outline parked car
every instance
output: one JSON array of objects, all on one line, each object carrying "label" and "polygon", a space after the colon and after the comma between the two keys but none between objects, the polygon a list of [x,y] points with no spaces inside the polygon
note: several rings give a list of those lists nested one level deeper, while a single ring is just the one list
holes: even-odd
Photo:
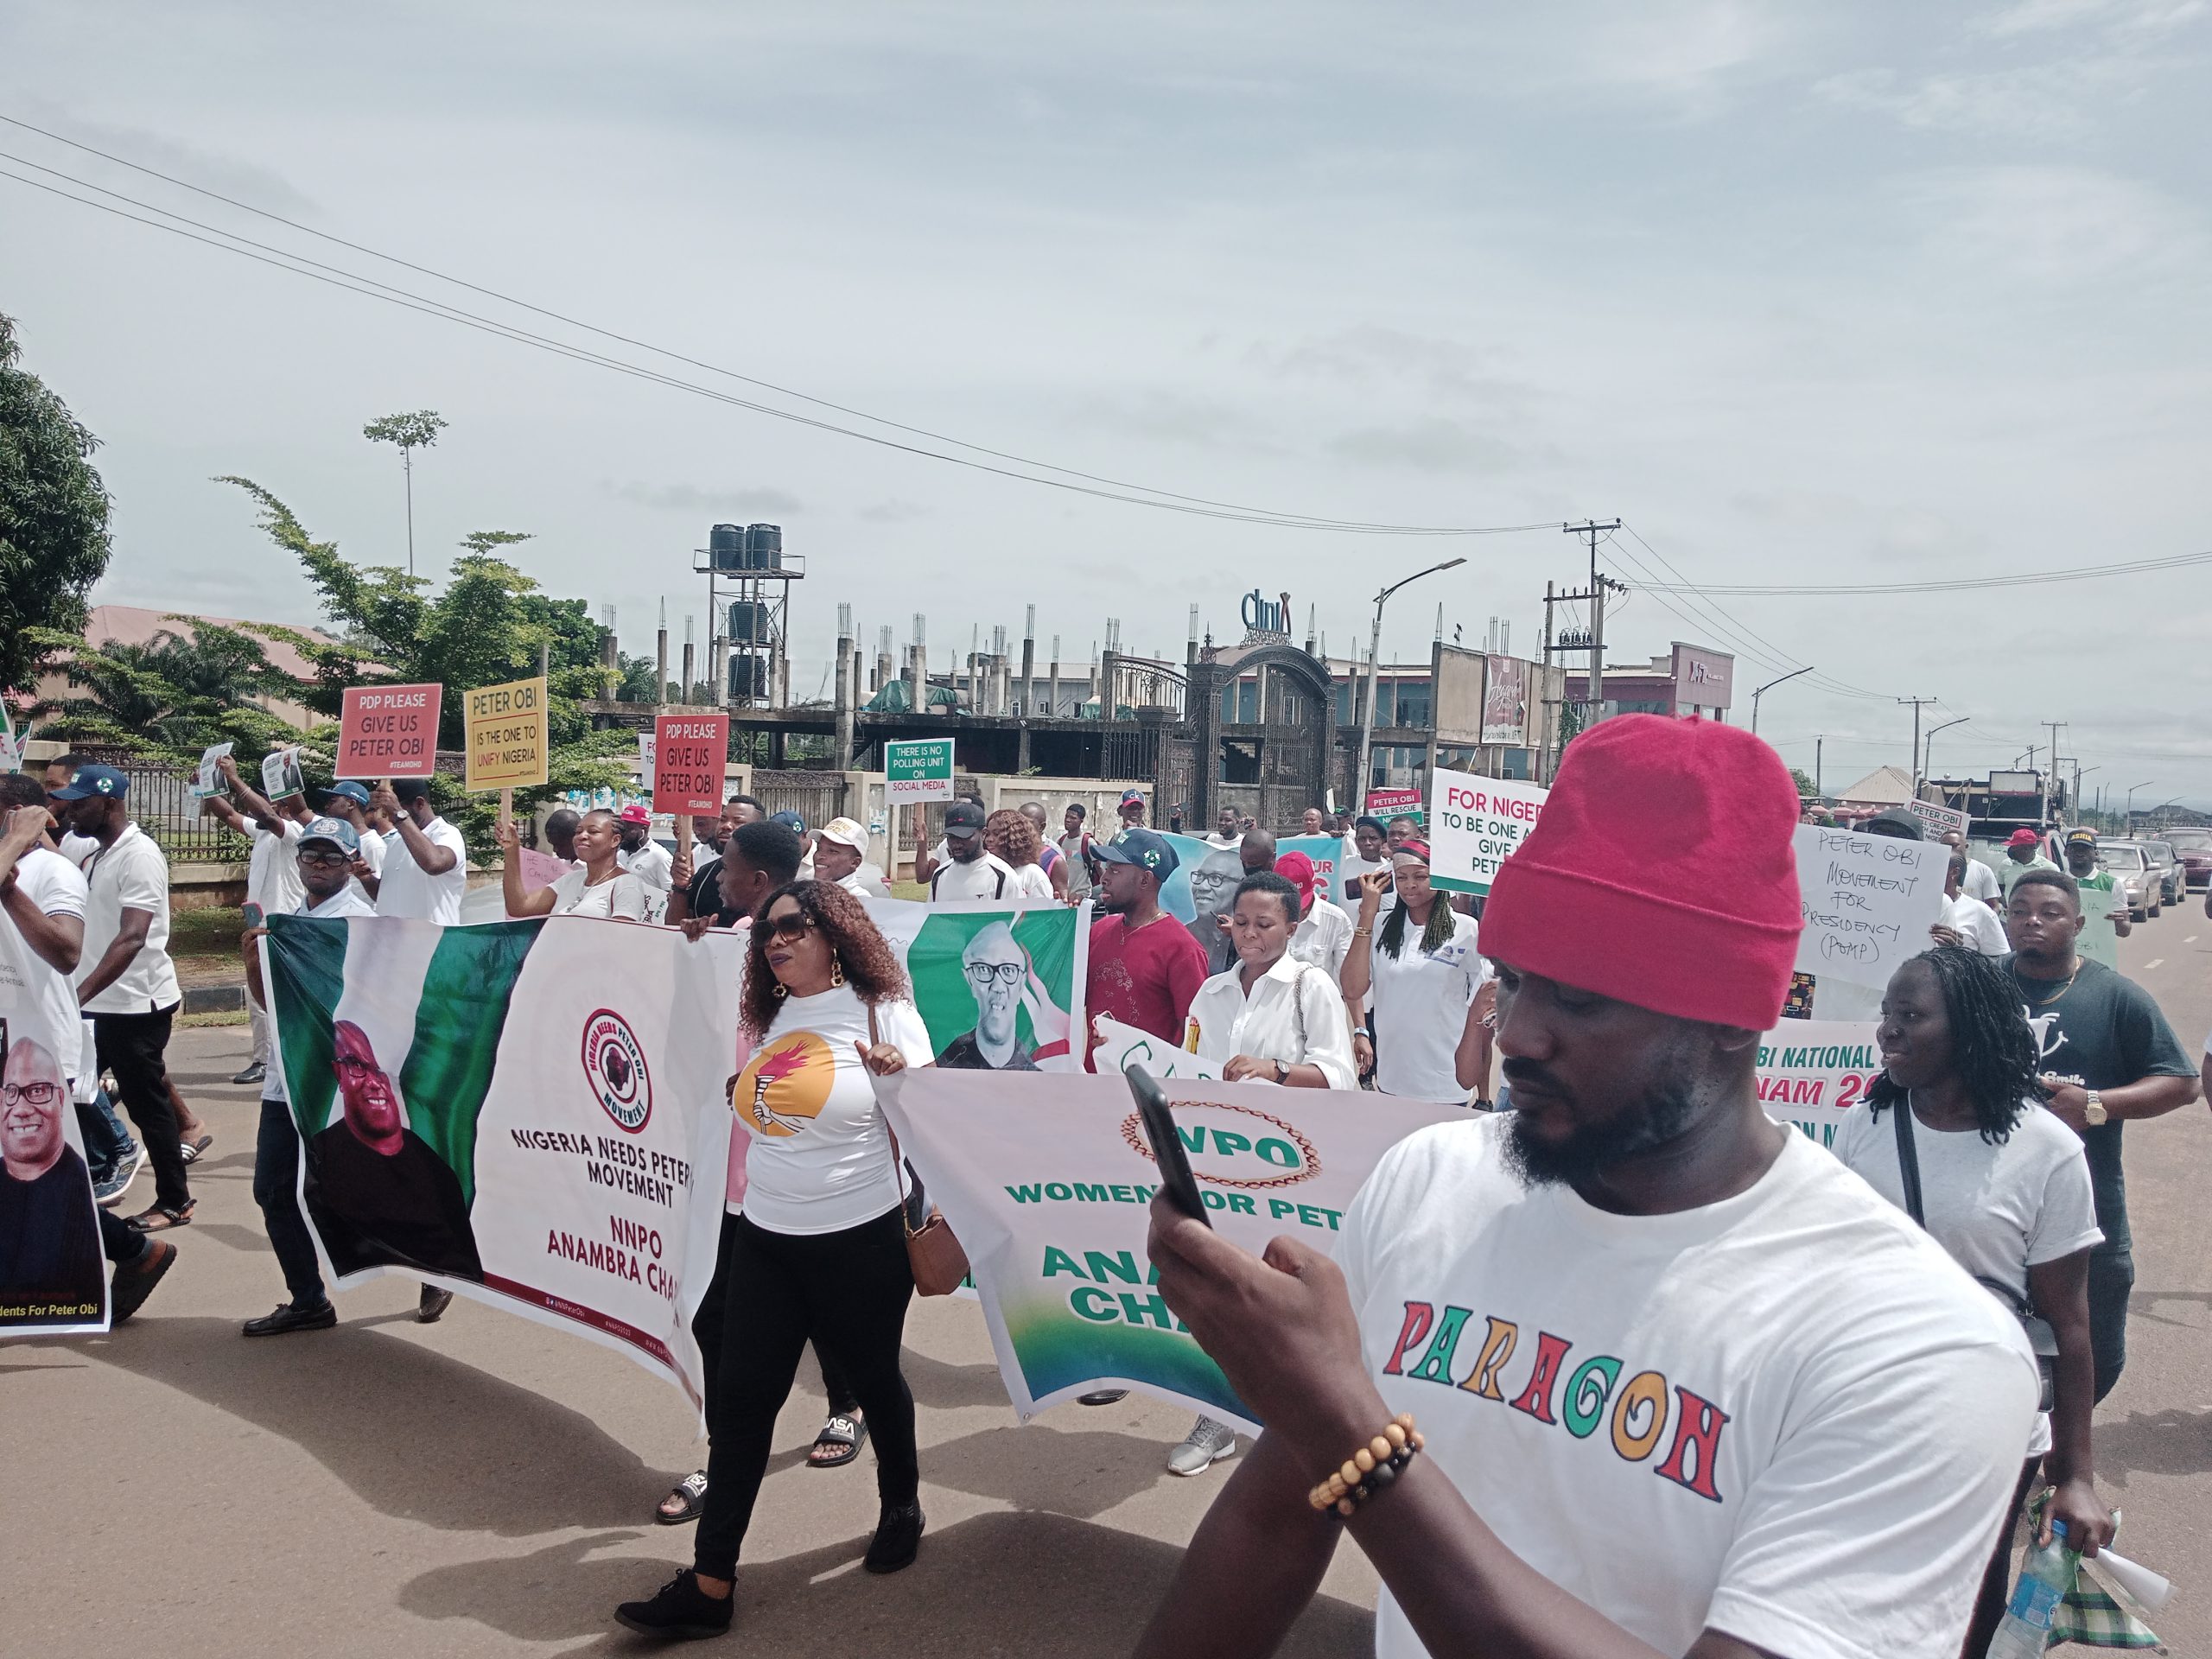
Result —
[{"label": "parked car", "polygon": [[2159,838],[2171,847],[2183,867],[2187,887],[2212,889],[2212,830],[2182,828],[2164,831]]},{"label": "parked car", "polygon": [[2163,902],[2178,905],[2184,891],[2185,874],[2171,846],[2162,838],[2139,837],[2158,882]]},{"label": "parked car", "polygon": [[2103,841],[2098,847],[2099,868],[2112,873],[2122,886],[2133,919],[2142,920],[2157,915],[2163,899],[2146,852],[2139,843],[2131,841]]}]

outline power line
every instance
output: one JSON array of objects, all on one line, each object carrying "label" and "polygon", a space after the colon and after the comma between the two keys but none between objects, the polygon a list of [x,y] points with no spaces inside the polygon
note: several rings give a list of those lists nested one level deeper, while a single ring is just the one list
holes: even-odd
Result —
[{"label": "power line", "polygon": [[[726,394],[639,365],[554,340],[287,250],[263,244],[23,157],[0,151],[6,159],[225,239],[211,241],[1,169],[0,175],[124,219],[302,275],[306,265],[349,279],[332,285],[366,284],[368,296],[422,310],[487,332],[801,425],[994,474],[1134,505],[1285,528],[1381,535],[1464,537],[1554,529],[1557,522],[1492,526],[1428,525],[1349,520],[1285,512],[1197,497],[1098,475],[988,448],[831,402],[605,328],[320,230],[2,113],[4,123],[318,238],[691,367],[884,427],[1061,477],[1052,480],[906,443]],[[275,258],[261,258],[246,249],[259,249]]]},{"label": "power line", "polygon": [[2212,563],[2212,550],[2096,566],[2075,567],[2005,575],[1888,583],[1785,585],[1711,585],[1668,589],[1738,596],[1819,596],[1928,594],[2064,582],[2187,567]]}]

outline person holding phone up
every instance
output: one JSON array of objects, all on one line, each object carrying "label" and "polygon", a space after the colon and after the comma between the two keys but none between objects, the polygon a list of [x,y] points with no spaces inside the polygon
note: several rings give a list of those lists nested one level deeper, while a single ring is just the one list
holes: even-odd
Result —
[{"label": "person holding phone up", "polygon": [[[1478,995],[1492,974],[1476,948],[1477,925],[1473,918],[1455,912],[1430,882],[1430,852],[1425,841],[1408,839],[1394,852],[1389,872],[1373,871],[1361,877],[1359,910],[1342,974],[1342,995],[1347,1007],[1358,1007],[1370,995],[1373,1037],[1354,1036],[1354,1052],[1362,1072],[1372,1067],[1381,1092],[1436,1103],[1465,1103],[1487,1083],[1491,1039]],[[1398,901],[1382,916],[1384,895],[1394,889]]]}]

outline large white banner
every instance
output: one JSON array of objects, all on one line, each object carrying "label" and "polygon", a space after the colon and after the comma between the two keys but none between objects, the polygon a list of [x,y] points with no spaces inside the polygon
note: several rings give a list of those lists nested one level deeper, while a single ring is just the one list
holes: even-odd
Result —
[{"label": "large white banner", "polygon": [[1831,1147],[1840,1127],[1856,1113],[1865,1110],[1866,1093],[1882,1069],[1873,1024],[1851,1021],[1783,1020],[1761,1040],[1757,1059],[1758,1087],[1764,1110],[1774,1120],[1791,1124],[1823,1147]]},{"label": "large white banner", "polygon": [[[1261,1426],[1159,1296],[1146,1250],[1149,1202],[1159,1178],[1125,1079],[1113,1075],[1039,1078],[926,1069],[878,1081],[878,1092],[905,1150],[966,1249],[1006,1386],[1020,1418],[1103,1387],[1133,1387],[1254,1430]],[[1346,1207],[1385,1149],[1419,1128],[1467,1116],[1464,1109],[1365,1093],[1176,1078],[1163,1084],[1214,1227],[1255,1254],[1280,1233],[1332,1252]]]}]

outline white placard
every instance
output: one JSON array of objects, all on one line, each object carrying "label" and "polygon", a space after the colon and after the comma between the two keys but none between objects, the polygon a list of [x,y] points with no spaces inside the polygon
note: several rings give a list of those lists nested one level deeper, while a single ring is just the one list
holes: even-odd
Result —
[{"label": "white placard", "polygon": [[1802,972],[1876,988],[1885,986],[1898,964],[1930,946],[1929,930],[1942,915],[1949,849],[1939,843],[1863,835],[1822,826],[1799,824],[1794,832],[1804,927],[1799,944],[1796,967]]},{"label": "white placard", "polygon": [[1500,865],[1535,825],[1548,790],[1532,782],[1488,778],[1440,767],[1433,771],[1430,789],[1429,834],[1433,885],[1451,891],[1486,894]]}]

